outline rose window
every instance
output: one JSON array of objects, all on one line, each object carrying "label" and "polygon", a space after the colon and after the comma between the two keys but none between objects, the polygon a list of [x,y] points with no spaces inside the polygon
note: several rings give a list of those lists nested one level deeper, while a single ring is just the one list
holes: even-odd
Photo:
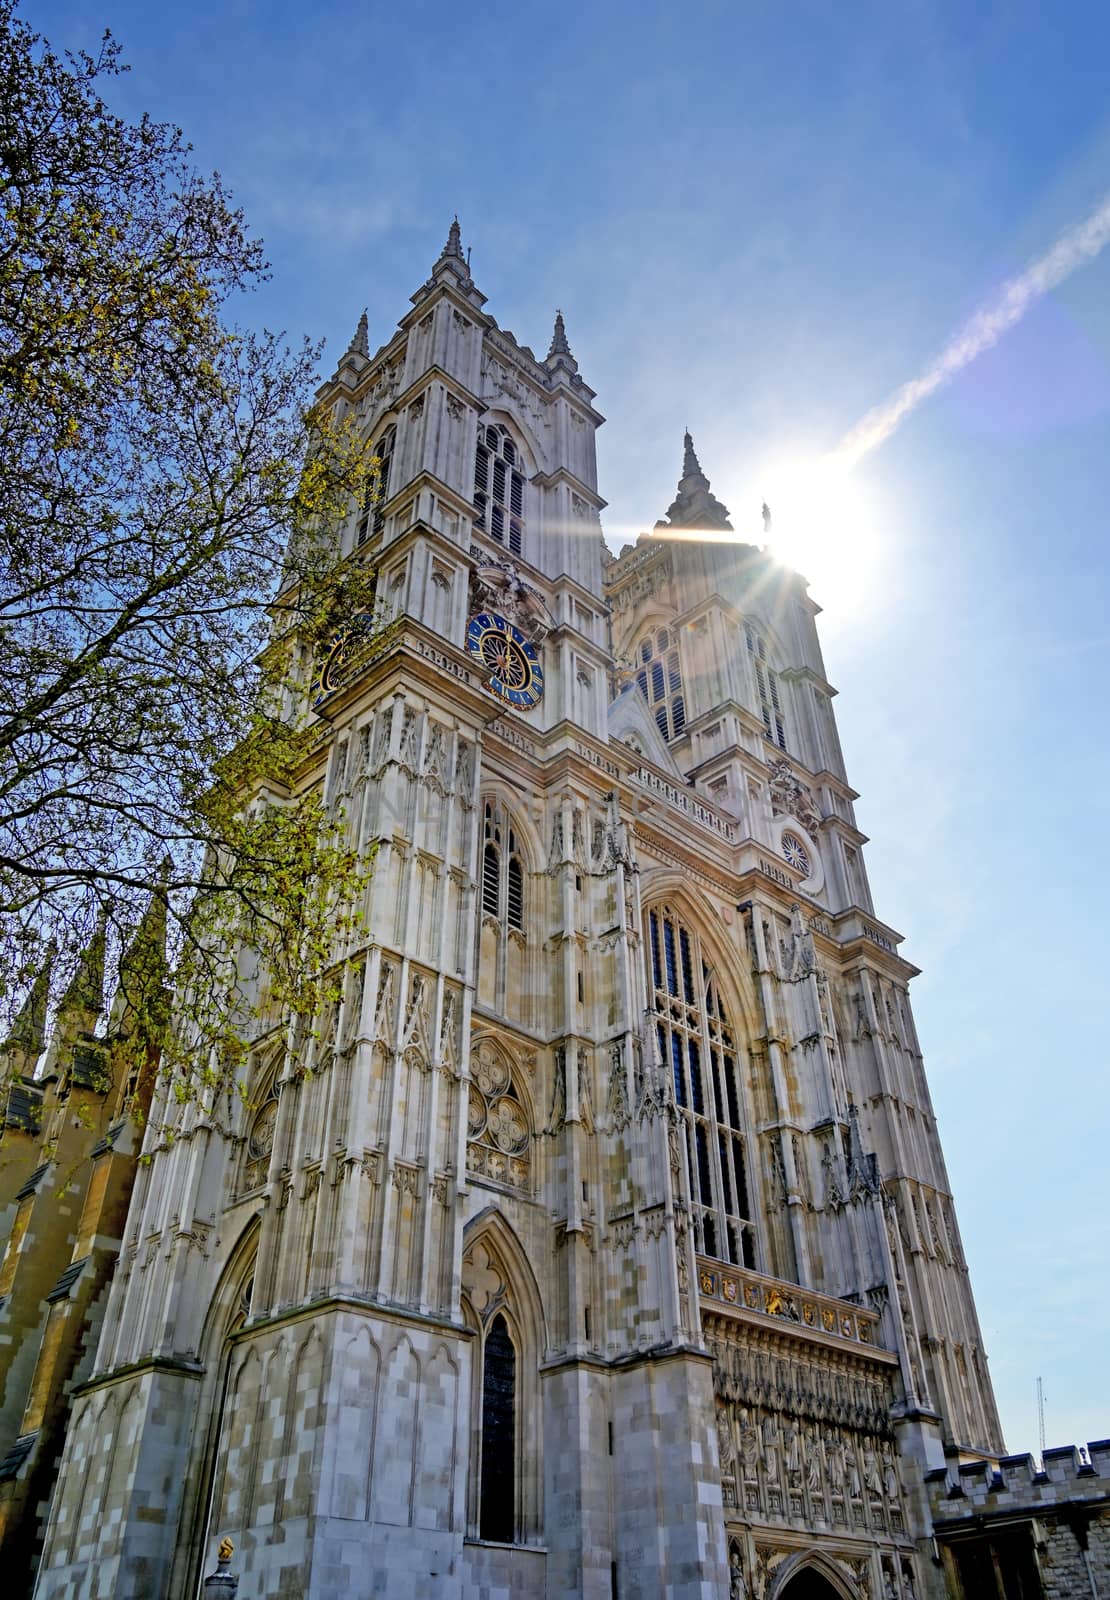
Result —
[{"label": "rose window", "polygon": [[508,1064],[498,1051],[488,1043],[482,1043],[475,1052],[468,1104],[467,1168],[471,1173],[519,1188],[527,1188],[529,1183],[531,1130],[527,1111],[516,1090]]},{"label": "rose window", "polygon": [[789,865],[796,869],[805,877],[811,876],[811,864],[809,852],[801,840],[793,832],[787,832],[782,835],[781,845],[782,855]]}]

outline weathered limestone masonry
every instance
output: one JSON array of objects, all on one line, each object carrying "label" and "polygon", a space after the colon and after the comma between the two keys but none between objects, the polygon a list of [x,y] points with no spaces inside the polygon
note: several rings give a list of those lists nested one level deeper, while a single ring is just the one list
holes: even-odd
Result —
[{"label": "weathered limestone masonry", "polygon": [[677,1600],[939,1596],[923,1473],[1001,1450],[997,1417],[907,992],[914,971],[873,909],[810,602],[803,581],[733,535],[687,437],[682,479],[667,520],[614,560],[600,538],[593,394],[580,375],[560,315],[543,361],[496,325],[470,275],[457,225],[395,334],[371,356],[365,318],[321,398],[362,425],[382,460],[382,499],[353,511],[341,554],[374,560],[390,643],[371,657],[342,637],[289,714],[316,718],[320,740],[306,770],[375,861],[361,935],[338,952],[343,1001],[318,1019],[269,1017],[246,1064],[246,1096],[215,1115],[160,1104],[149,1126],[174,1125],[172,1142],[149,1135],[92,1376],[76,1400],[36,1593],[44,1600],[196,1596],[226,1537],[241,1600],[362,1595]]},{"label": "weathered limestone masonry", "polygon": [[961,1465],[956,1459],[927,1475],[930,1512],[950,1594],[954,1600],[1007,1600],[1014,1595],[1061,1600],[1110,1595],[1110,1439],[1089,1443],[1083,1454],[1071,1446],[1045,1451],[1040,1472],[1029,1455],[1004,1457],[996,1463],[984,1462]]}]

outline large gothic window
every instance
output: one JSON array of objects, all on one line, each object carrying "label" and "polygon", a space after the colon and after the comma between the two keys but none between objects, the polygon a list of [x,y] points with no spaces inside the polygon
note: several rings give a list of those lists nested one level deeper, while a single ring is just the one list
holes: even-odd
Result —
[{"label": "large gothic window", "polygon": [[494,540],[507,547],[512,554],[522,555],[524,520],[524,479],[518,450],[507,429],[499,424],[480,425],[475,464],[474,496],[477,525]]},{"label": "large gothic window", "polygon": [[735,1040],[713,973],[704,957],[698,937],[669,906],[654,908],[648,916],[653,1001],[657,1041],[662,1060],[672,1075],[674,1095],[685,1128],[695,1245],[701,1253],[751,1267],[756,1266],[755,1237],[748,1189],[746,1151]]},{"label": "large gothic window", "polygon": [[778,675],[769,665],[767,646],[762,634],[750,623],[745,623],[745,641],[754,676],[766,738],[782,749],[786,749],[785,727]]},{"label": "large gothic window", "polygon": [[636,652],[637,664],[637,683],[652,712],[660,732],[667,741],[677,737],[685,730],[686,712],[677,638],[669,628],[659,628],[641,638]]}]

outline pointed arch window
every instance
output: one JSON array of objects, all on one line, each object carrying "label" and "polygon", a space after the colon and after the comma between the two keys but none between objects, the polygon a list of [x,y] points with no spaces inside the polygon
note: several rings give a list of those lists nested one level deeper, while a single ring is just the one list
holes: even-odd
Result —
[{"label": "pointed arch window", "polygon": [[677,637],[671,629],[660,628],[643,635],[634,654],[637,662],[637,684],[652,713],[661,734],[667,741],[677,738],[683,733],[686,723],[685,699]]},{"label": "pointed arch window", "polygon": [[761,633],[750,623],[745,623],[745,642],[754,677],[766,738],[783,750],[787,749],[783,709],[778,674],[770,667],[766,642]]},{"label": "pointed arch window", "polygon": [[485,804],[481,888],[482,915],[492,917],[504,927],[522,932],[524,928],[524,876],[514,831],[494,802],[488,800]]},{"label": "pointed arch window", "polygon": [[524,526],[524,493],[525,481],[519,452],[506,426],[491,423],[479,425],[475,467],[474,494],[476,525],[492,539],[505,546],[515,555],[522,555]]},{"label": "pointed arch window", "polygon": [[656,1038],[661,1058],[672,1078],[674,1098],[684,1126],[690,1184],[690,1200],[696,1247],[700,1253],[755,1268],[756,1240],[749,1192],[746,1131],[743,1117],[735,1037],[714,974],[703,953],[699,936],[667,905],[649,911],[648,928]]},{"label": "pointed arch window", "polygon": [[392,461],[396,444],[396,424],[391,424],[384,431],[374,447],[373,454],[376,462],[369,475],[363,497],[357,531],[357,545],[364,545],[372,534],[375,538],[381,533],[384,522],[383,508],[388,498]]},{"label": "pointed arch window", "polygon": [[505,1317],[499,1313],[493,1319],[484,1341],[481,1428],[481,1465],[479,1530],[481,1539],[512,1543],[516,1533],[515,1493],[517,1360],[515,1347]]}]

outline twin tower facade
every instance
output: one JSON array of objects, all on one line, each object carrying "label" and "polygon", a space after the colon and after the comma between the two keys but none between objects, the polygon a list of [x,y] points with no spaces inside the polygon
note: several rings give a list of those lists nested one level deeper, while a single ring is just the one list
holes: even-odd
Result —
[{"label": "twin tower facade", "polygon": [[874,914],[810,602],[801,579],[734,535],[688,440],[679,491],[665,521],[614,559],[602,542],[594,451],[599,415],[558,319],[544,360],[496,325],[470,275],[457,226],[391,340],[371,355],[364,322],[322,396],[366,430],[381,459],[381,499],[352,514],[343,551],[373,560],[390,643],[367,665],[339,646],[304,692],[321,731],[311,772],[374,861],[361,934],[341,950],[342,1002],[301,1032],[272,1017],[250,1050],[245,1094],[217,1115],[155,1103],[92,1375],[75,1399],[36,1592],[44,1600],[194,1600],[224,1555],[241,1600],[391,1596],[704,1600],[917,1597],[935,1592],[924,1478],[954,1446],[969,1459],[1001,1449],[995,1407],[914,1025],[898,935]]}]

